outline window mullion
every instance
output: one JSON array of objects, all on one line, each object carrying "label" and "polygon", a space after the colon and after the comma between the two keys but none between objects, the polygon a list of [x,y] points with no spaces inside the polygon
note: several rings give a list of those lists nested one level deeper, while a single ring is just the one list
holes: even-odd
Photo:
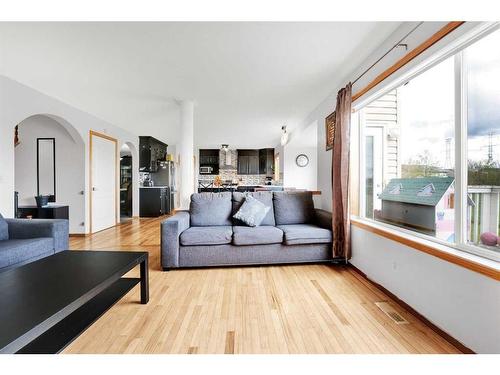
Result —
[{"label": "window mullion", "polygon": [[455,55],[455,200],[456,204],[455,209],[455,242],[458,244],[465,244],[467,239],[467,224],[468,219],[467,214],[467,88],[466,71],[464,64],[463,52],[460,52]]}]

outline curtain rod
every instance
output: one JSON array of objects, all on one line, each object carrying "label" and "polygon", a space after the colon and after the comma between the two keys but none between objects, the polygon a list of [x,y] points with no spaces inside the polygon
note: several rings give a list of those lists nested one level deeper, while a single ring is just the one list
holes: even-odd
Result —
[{"label": "curtain rod", "polygon": [[419,27],[425,22],[421,21],[413,28],[406,34],[395,44],[384,54],[377,60],[358,76],[352,83],[353,86],[359,79],[360,79],[368,72],[386,56],[392,51],[399,46],[403,44],[401,43]]}]

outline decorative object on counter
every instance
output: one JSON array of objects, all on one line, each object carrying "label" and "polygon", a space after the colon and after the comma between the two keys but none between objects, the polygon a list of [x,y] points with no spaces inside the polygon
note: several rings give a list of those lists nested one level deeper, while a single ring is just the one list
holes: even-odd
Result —
[{"label": "decorative object on counter", "polygon": [[39,196],[35,196],[35,199],[37,207],[40,208],[47,206],[49,201],[49,196],[47,195],[37,195]]},{"label": "decorative object on counter", "polygon": [[214,182],[214,186],[219,187],[222,185],[222,180],[220,176],[218,174],[216,177],[215,175]]},{"label": "decorative object on counter", "polygon": [[288,143],[289,137],[289,133],[287,133],[286,126],[287,125],[283,125],[281,129],[282,129],[281,142],[280,142],[282,146],[284,146]]},{"label": "decorative object on counter", "polygon": [[326,147],[326,151],[333,149],[334,140],[335,134],[335,123],[336,113],[335,111],[326,117],[325,121]]},{"label": "decorative object on counter", "polygon": [[260,225],[266,216],[270,209],[270,208],[261,202],[250,195],[246,195],[244,202],[238,211],[232,217],[239,220],[251,227],[256,227]]},{"label": "decorative object on counter", "polygon": [[296,158],[296,162],[297,166],[301,167],[305,167],[309,164],[309,160],[307,156],[308,155],[303,154],[299,154]]}]

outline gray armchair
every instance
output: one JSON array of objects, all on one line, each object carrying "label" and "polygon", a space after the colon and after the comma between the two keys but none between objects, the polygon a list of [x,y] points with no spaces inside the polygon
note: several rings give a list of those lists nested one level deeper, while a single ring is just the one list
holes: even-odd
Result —
[{"label": "gray armchair", "polygon": [[28,263],[67,249],[69,248],[69,224],[68,220],[29,219],[4,219],[0,214],[0,271],[4,270]]},{"label": "gray armchair", "polygon": [[179,260],[180,234],[190,227],[190,215],[188,211],[177,211],[175,215],[167,219],[161,223],[161,263],[164,270],[171,268],[175,268],[179,267]]}]

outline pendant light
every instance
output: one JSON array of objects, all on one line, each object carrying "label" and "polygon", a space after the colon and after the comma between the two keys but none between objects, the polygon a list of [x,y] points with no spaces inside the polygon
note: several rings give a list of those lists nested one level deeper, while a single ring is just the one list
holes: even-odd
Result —
[{"label": "pendant light", "polygon": [[281,129],[282,129],[281,142],[280,142],[282,146],[284,146],[288,143],[289,137],[289,133],[287,133],[286,129],[286,125],[283,125]]}]

